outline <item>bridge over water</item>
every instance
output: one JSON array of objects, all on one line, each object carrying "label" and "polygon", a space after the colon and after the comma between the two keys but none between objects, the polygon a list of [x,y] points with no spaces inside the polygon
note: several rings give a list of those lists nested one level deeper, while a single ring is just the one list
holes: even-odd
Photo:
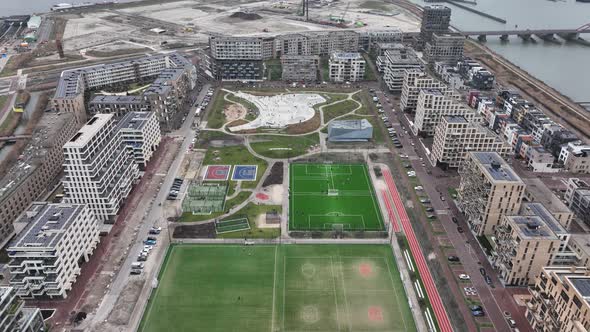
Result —
[{"label": "bridge over water", "polygon": [[511,36],[518,36],[525,40],[529,40],[534,35],[546,40],[552,39],[557,35],[567,40],[571,40],[579,38],[581,34],[590,34],[590,23],[589,23],[575,29],[524,29],[502,30],[493,30],[471,31],[464,31],[458,30],[457,32],[465,36],[477,36],[478,40],[485,41],[488,36],[498,36],[503,40],[507,40]]}]

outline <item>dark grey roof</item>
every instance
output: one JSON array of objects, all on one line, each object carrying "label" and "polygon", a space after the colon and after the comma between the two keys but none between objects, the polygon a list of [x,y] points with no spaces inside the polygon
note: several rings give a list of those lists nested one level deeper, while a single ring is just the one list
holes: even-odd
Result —
[{"label": "dark grey roof", "polygon": [[144,112],[129,112],[121,119],[117,125],[117,131],[122,129],[141,130],[145,125],[152,115],[153,117],[155,113],[146,111]]},{"label": "dark grey roof", "polygon": [[143,98],[140,96],[130,96],[108,95],[96,95],[89,103],[90,105],[95,104],[143,104]]},{"label": "dark grey roof", "polygon": [[484,168],[488,174],[493,180],[500,181],[523,182],[520,178],[498,153],[494,152],[471,152],[479,162]]},{"label": "dark grey roof", "polygon": [[569,279],[572,284],[578,291],[583,297],[590,297],[590,277],[583,277],[577,278],[570,278]]},{"label": "dark grey roof", "polygon": [[462,116],[445,116],[445,120],[449,123],[468,123],[468,121]]},{"label": "dark grey roof", "polygon": [[65,232],[72,224],[83,210],[86,205],[80,204],[55,204],[44,202],[38,202],[32,204],[24,214],[20,221],[29,223],[24,229],[10,244],[8,250],[13,251],[22,250],[26,248],[54,248],[59,242]]},{"label": "dark grey roof", "polygon": [[555,235],[549,228],[546,224],[541,217],[535,215],[531,216],[508,216],[517,226],[520,230],[520,233],[526,237],[533,238],[537,238],[558,239]]},{"label": "dark grey roof", "polygon": [[541,218],[547,226],[550,229],[556,234],[566,234],[568,233],[558,221],[547,209],[542,203],[535,202],[531,203],[524,203],[522,209],[524,214],[532,214]]}]

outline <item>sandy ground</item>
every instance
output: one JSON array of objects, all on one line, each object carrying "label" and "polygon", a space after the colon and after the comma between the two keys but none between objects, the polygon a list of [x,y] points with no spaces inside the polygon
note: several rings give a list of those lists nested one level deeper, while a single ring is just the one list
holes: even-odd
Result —
[{"label": "sandy ground", "polygon": [[246,116],[247,110],[243,105],[239,104],[232,104],[225,108],[224,113],[226,119],[228,123],[242,118]]},{"label": "sandy ground", "polygon": [[260,203],[270,205],[282,205],[283,199],[284,188],[283,185],[271,185],[258,192],[258,193],[262,193],[268,195],[270,199],[266,200],[258,200]]}]

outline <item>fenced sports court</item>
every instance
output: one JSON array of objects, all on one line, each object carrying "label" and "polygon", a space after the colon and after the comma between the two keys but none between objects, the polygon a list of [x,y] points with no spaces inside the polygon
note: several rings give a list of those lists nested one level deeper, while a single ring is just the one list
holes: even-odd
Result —
[{"label": "fenced sports court", "polygon": [[189,212],[196,215],[199,214],[209,214],[223,211],[224,207],[226,194],[229,186],[225,183],[213,184],[195,184],[191,183],[188,188],[187,193],[182,203],[182,209],[184,213]]},{"label": "fenced sports court", "polygon": [[249,230],[250,228],[249,223],[247,218],[243,217],[244,218],[236,218],[236,219],[216,221],[215,224],[217,234],[227,233],[237,231]]}]

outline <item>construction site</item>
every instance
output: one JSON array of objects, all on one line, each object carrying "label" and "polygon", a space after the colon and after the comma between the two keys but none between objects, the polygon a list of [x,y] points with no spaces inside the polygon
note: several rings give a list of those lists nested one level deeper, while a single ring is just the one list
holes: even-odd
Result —
[{"label": "construction site", "polygon": [[174,47],[204,45],[210,35],[232,35],[236,36],[261,35],[273,36],[279,34],[304,31],[345,29],[364,30],[378,30],[393,27],[399,28],[404,32],[417,32],[419,21],[408,15],[406,10],[383,2],[368,0],[337,1],[313,0],[274,1],[241,1],[239,6],[233,1],[169,1],[163,2],[144,1],[140,3],[125,3],[73,12],[51,14],[67,21],[63,35],[63,45],[66,52],[91,56],[86,52],[100,45],[109,45],[110,49],[116,42],[115,52],[122,52],[126,49],[137,51],[137,49],[156,50]]}]

